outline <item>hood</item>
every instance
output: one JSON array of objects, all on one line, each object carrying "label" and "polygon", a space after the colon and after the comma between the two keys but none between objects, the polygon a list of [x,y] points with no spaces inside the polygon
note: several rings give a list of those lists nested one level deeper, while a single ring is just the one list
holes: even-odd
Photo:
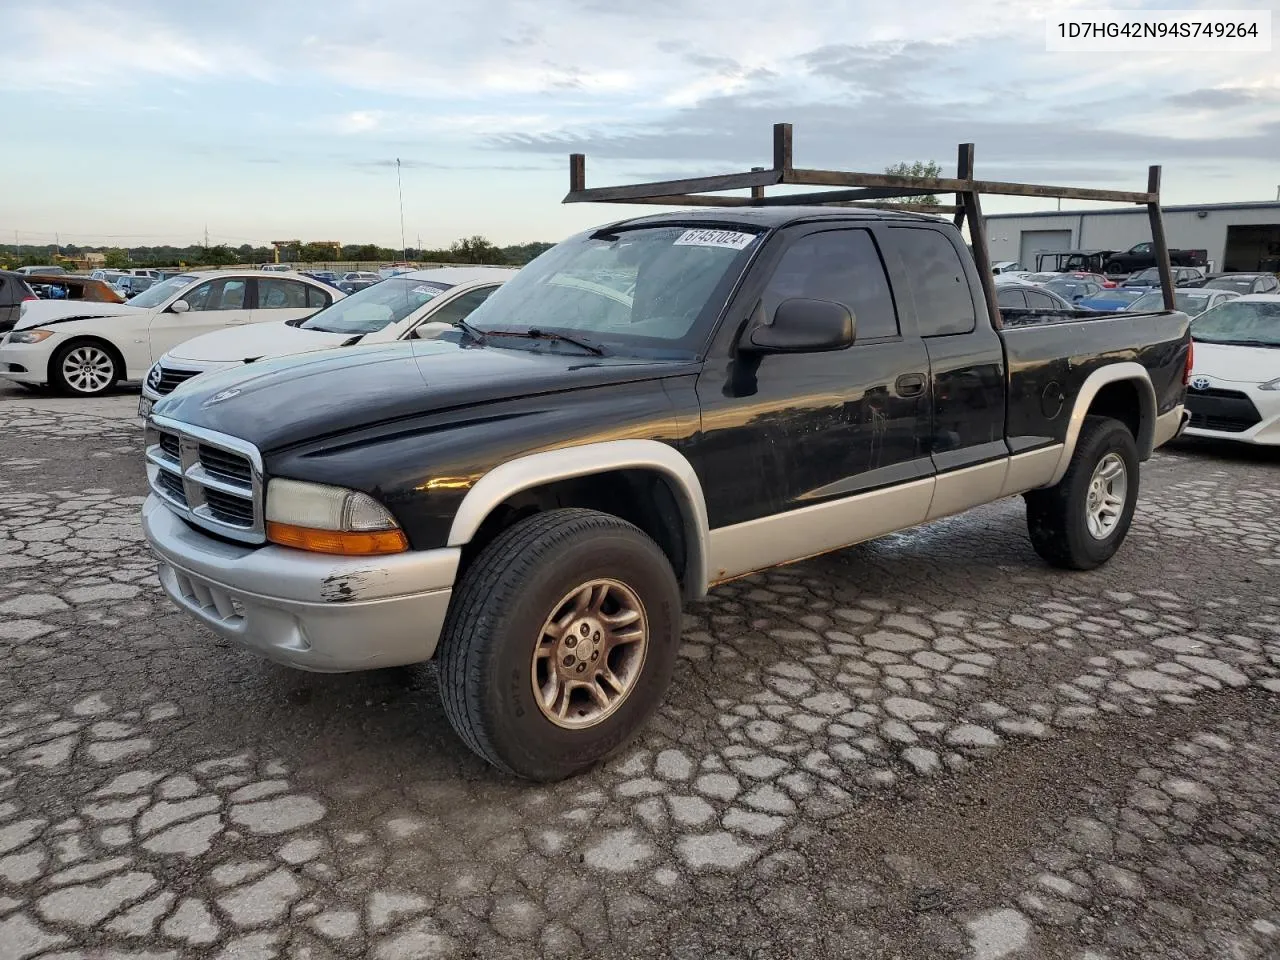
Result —
[{"label": "hood", "polygon": [[1255,384],[1263,383],[1280,377],[1280,347],[1274,348],[1212,344],[1196,340],[1194,344],[1194,363],[1192,377],[1207,376],[1218,381]]},{"label": "hood", "polygon": [[285,356],[339,346],[351,339],[351,335],[308,330],[279,321],[260,323],[253,323],[204,334],[172,348],[167,354],[171,359],[201,362],[246,362],[268,357]]},{"label": "hood", "polygon": [[157,403],[153,413],[248,440],[265,452],[302,440],[312,441],[352,430],[463,406],[616,383],[632,382],[697,371],[697,361],[590,356],[573,349],[509,349],[413,340],[283,357],[202,375]]},{"label": "hood", "polygon": [[122,304],[82,301],[41,301],[27,302],[27,308],[15,329],[27,329],[81,319],[117,316],[137,316],[150,312],[147,308],[134,307],[126,303]]}]

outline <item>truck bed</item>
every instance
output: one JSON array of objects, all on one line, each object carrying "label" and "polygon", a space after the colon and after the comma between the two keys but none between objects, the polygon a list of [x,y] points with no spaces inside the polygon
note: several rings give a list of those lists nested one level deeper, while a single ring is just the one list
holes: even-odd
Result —
[{"label": "truck bed", "polygon": [[[1145,369],[1154,390],[1154,410],[1149,411],[1155,418],[1174,412],[1183,395],[1183,377],[1188,357],[1190,317],[1180,312],[1121,313],[1069,316],[1040,314],[1040,320],[1010,323],[1008,316],[1000,335],[1004,345],[1009,388],[1007,431],[1011,444],[1031,447],[1044,442],[1062,442],[1067,432],[1070,401],[1077,397],[1089,375],[1104,367],[1130,363]],[[1140,405],[1130,404],[1127,409],[1139,409],[1146,401],[1139,395]],[[1124,390],[1136,389],[1124,384]]]}]

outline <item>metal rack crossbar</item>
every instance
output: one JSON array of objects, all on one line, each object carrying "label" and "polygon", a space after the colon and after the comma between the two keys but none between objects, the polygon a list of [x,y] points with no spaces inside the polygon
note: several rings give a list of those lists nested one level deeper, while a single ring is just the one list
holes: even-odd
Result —
[{"label": "metal rack crossbar", "polygon": [[[967,219],[973,251],[990,313],[998,325],[1000,316],[980,200],[982,194],[1039,198],[1058,198],[1144,205],[1148,208],[1154,257],[1159,271],[1165,310],[1175,310],[1174,287],[1160,203],[1161,166],[1149,166],[1146,191],[1125,191],[979,180],[974,178],[974,143],[959,144],[956,178],[922,177],[799,168],[793,164],[791,123],[773,125],[773,166],[739,173],[674,180],[590,188],[585,185],[585,154],[570,154],[570,188],[564,203],[598,202],[697,207],[760,207],[797,205],[882,208],[930,214],[953,214],[955,226],[962,227]],[[904,203],[884,204],[885,199],[922,197],[942,193],[954,193],[955,206]],[[780,185],[798,185],[830,188],[822,191],[765,196],[765,188]],[[722,191],[749,190],[749,196],[725,196]]]}]

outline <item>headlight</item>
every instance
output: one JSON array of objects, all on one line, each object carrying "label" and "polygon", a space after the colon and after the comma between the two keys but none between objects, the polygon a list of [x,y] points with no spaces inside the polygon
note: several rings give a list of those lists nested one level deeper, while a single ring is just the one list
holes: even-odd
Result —
[{"label": "headlight", "polygon": [[1280,377],[1277,378],[1259,385],[1259,389],[1271,391],[1280,391]]},{"label": "headlight", "polygon": [[392,515],[378,502],[366,494],[343,488],[284,479],[272,479],[268,485],[266,505],[267,539],[273,543],[314,552],[347,555],[373,555],[403,552],[408,549],[407,539]]},{"label": "headlight", "polygon": [[9,343],[17,343],[32,344],[39,343],[54,335],[55,331],[40,329],[25,329],[12,331],[9,338]]}]

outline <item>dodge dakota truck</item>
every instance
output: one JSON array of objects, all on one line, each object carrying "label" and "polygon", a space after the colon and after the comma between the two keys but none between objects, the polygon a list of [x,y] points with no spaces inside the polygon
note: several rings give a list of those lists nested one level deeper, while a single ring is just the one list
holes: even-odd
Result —
[{"label": "dodge dakota truck", "polygon": [[953,223],[925,216],[852,208],[771,206],[642,216],[574,235],[520,270],[449,334],[268,360],[194,378],[158,401],[146,422],[146,464],[151,490],[142,518],[168,596],[212,631],[274,661],[309,671],[352,671],[437,660],[444,711],[468,746],[501,770],[536,780],[558,780],[590,766],[631,738],[658,706],[674,672],[684,603],[733,578],[837,549],[1007,497],[1024,497],[1030,542],[1047,563],[1070,570],[1094,569],[1116,553],[1131,526],[1142,462],[1180,430],[1191,353],[1188,318],[1179,312],[991,315],[975,263]]}]

